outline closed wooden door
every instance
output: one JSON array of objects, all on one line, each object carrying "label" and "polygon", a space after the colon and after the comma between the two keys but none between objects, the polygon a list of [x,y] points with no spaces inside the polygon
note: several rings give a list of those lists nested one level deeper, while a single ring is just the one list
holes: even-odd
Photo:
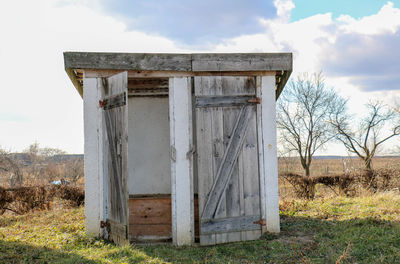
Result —
[{"label": "closed wooden door", "polygon": [[256,97],[256,84],[255,77],[238,77],[208,76],[206,77],[194,77],[196,124],[197,171],[200,224],[200,245],[209,245],[237,241],[253,240],[261,237],[261,226],[264,222],[261,218],[257,136],[256,111],[256,105],[259,101]]},{"label": "closed wooden door", "polygon": [[127,150],[128,144],[127,117],[128,106],[127,103],[127,71],[107,78],[103,78],[103,98],[99,103],[103,110],[103,114],[105,126],[106,142],[105,156],[106,168],[107,210],[106,209],[107,217],[106,223],[108,234],[108,239],[120,245],[129,244],[128,229],[128,199],[127,180],[128,176],[127,163],[128,154]]}]

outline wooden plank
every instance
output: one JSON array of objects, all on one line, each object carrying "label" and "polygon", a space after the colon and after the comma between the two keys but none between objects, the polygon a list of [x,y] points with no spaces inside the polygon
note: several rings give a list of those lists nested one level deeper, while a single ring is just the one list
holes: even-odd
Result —
[{"label": "wooden plank", "polygon": [[108,70],[112,69],[117,70],[150,70],[191,71],[191,54],[172,54],[140,53],[108,53],[86,52],[64,52],[64,56],[65,68],[88,69],[104,69]]},{"label": "wooden plank", "polygon": [[102,109],[99,109],[98,102],[101,98],[101,92],[98,88],[98,80],[95,78],[84,78],[84,84],[86,88],[83,101],[84,113],[84,163],[85,185],[85,227],[87,235],[91,237],[98,236],[102,231],[100,230],[99,221],[104,220],[103,201],[103,151],[102,147],[103,135]]},{"label": "wooden plank", "polygon": [[150,241],[168,240],[172,238],[172,233],[171,224],[159,224],[147,225],[131,224],[129,227],[131,231],[130,236],[131,236],[131,240],[141,242],[146,241]]},{"label": "wooden plank", "polygon": [[101,103],[105,111],[116,107],[120,107],[126,105],[127,98],[126,93],[127,92],[122,92],[124,93],[117,94],[110,96],[104,98]]},{"label": "wooden plank", "polygon": [[169,86],[169,82],[168,78],[131,78],[129,79],[128,80],[128,89],[135,89],[154,88],[168,88]]},{"label": "wooden plank", "polygon": [[253,96],[199,96],[195,98],[195,103],[196,103],[195,107],[221,107],[238,106],[251,104],[255,103],[249,102],[249,100],[254,100],[257,98]]},{"label": "wooden plank", "polygon": [[[223,121],[223,115],[224,109],[217,107],[208,110],[211,112],[211,126],[212,148],[212,163],[213,173],[212,171],[213,181],[214,181],[217,174],[217,171],[221,164],[224,153],[224,144]],[[219,96],[223,95],[222,78],[221,76],[216,76],[214,77],[207,77],[210,81],[209,89],[206,94],[212,95]],[[217,209],[215,216],[217,218],[222,218],[226,217],[226,203],[224,195],[221,199],[219,207]],[[215,243],[225,243],[227,235],[225,234],[215,234]]]},{"label": "wooden plank", "polygon": [[[275,76],[276,71],[234,71],[236,72],[228,71],[217,71],[204,72],[180,71],[169,71],[165,70],[161,71],[156,71],[134,70],[128,70],[128,78],[160,78],[183,77],[206,76],[269,76]],[[119,73],[125,70],[116,70],[92,69],[85,69],[84,71],[86,77],[91,78],[108,77]]]},{"label": "wooden plank", "polygon": [[201,226],[201,230],[202,234],[210,234],[221,233],[236,232],[250,230],[259,230],[261,225],[253,223],[260,220],[260,215],[255,215],[253,216],[245,216],[231,217],[215,219],[202,220],[200,224]]},{"label": "wooden plank", "polygon": [[278,99],[286,84],[290,76],[292,71],[290,70],[286,71],[284,71],[283,75],[280,80],[280,82],[276,83],[277,87],[275,95],[277,101],[277,99]]},{"label": "wooden plank", "polygon": [[191,82],[190,78],[185,77],[183,78],[171,78],[169,84],[170,93],[169,97],[170,121],[170,140],[171,148],[175,150],[176,155],[175,159],[171,157],[171,182],[172,214],[172,231],[174,244],[179,246],[184,245],[191,245],[194,241],[194,228],[193,173],[193,160],[192,155],[188,156],[188,152],[193,148],[192,127]]},{"label": "wooden plank", "polygon": [[[150,240],[154,241],[172,239],[172,226],[171,203],[171,195],[153,195],[149,196],[138,196],[129,199],[130,216],[129,221],[129,228],[131,240],[139,241]],[[195,237],[199,237],[199,220],[198,197],[195,195],[194,200]]]},{"label": "wooden plank", "polygon": [[272,232],[280,232],[279,213],[278,177],[277,149],[276,136],[276,113],[275,90],[275,78],[270,76],[267,77],[262,77],[261,83],[262,97],[262,126],[263,148],[263,158],[264,156],[263,164],[264,172],[262,176],[264,177],[264,193],[265,197],[264,200],[265,204],[266,226],[267,231]]},{"label": "wooden plank", "polygon": [[[264,161],[264,149],[263,136],[262,115],[262,104],[257,104],[256,115],[257,136],[258,156],[258,163],[259,175],[260,197],[260,203],[261,217],[266,220],[266,213],[265,208],[266,210],[265,204],[266,194],[265,190]],[[256,78],[256,96],[262,98],[261,79],[261,75]],[[262,226],[262,234],[266,233],[266,226]]]},{"label": "wooden plank", "polygon": [[[77,90],[81,97],[83,98],[83,84],[80,83],[78,79],[78,78],[74,72],[74,70],[70,68],[65,68],[66,72],[72,82],[74,86]],[[88,88],[89,90],[89,87]]]},{"label": "wooden plank", "polygon": [[239,71],[243,70],[248,71],[255,71],[266,70],[270,71],[277,70],[281,70],[292,71],[292,53],[221,53],[215,54],[211,53],[202,53],[200,54],[192,54],[192,71]]},{"label": "wooden plank", "polygon": [[[237,217],[241,215],[241,211],[244,206],[243,203],[243,189],[241,185],[243,176],[243,172],[241,164],[241,150],[238,155],[237,162],[234,167],[231,178],[228,183],[225,193],[227,204],[226,208],[227,216],[233,217]],[[254,94],[253,90],[247,89],[252,79],[248,77],[224,77],[224,94],[229,95],[235,95],[240,96],[248,94]],[[240,107],[232,107],[224,110],[224,132],[226,140],[228,146],[229,139],[232,135],[236,119],[239,115],[240,111]],[[241,241],[242,235],[241,237],[242,230],[237,232],[231,232],[227,233],[227,237],[225,242],[232,242]]]},{"label": "wooden plank", "polygon": [[171,200],[170,196],[165,198],[158,198],[136,199],[129,199],[129,222],[132,226],[134,224],[138,225],[157,224],[167,224],[172,225],[171,206]]},{"label": "wooden plank", "polygon": [[[209,190],[210,190],[214,180],[214,176],[213,159],[212,161],[213,153],[212,114],[210,109],[205,108],[201,109],[196,109],[196,115],[197,155],[198,179],[199,210],[200,217],[202,215]],[[195,96],[206,95],[213,91],[210,85],[210,77],[194,77],[194,84]],[[207,235],[203,235],[200,229],[200,245],[212,245],[216,243],[216,238],[214,234]]]},{"label": "wooden plank", "polygon": [[[243,190],[243,203],[241,203],[241,212],[245,215],[261,215],[260,204],[260,193],[258,160],[257,137],[257,132],[255,107],[253,108],[254,113],[250,121],[243,146],[241,155],[242,161],[242,181],[241,185]],[[242,241],[247,240],[251,240],[258,239],[261,235],[261,229],[259,225],[259,228],[255,230],[242,232]]]},{"label": "wooden plank", "polygon": [[237,158],[240,150],[242,146],[244,137],[252,112],[252,106],[244,106],[241,110],[240,114],[238,118],[233,132],[227,148],[224,154],[223,160],[221,166],[219,167],[215,182],[210,192],[206,202],[202,216],[202,219],[210,219],[214,217],[219,202],[226,188],[226,186],[232,174],[233,169],[236,163]]},{"label": "wooden plank", "polygon": [[118,245],[125,245],[129,244],[129,240],[127,239],[128,235],[128,227],[124,222],[123,224],[117,221],[114,221],[108,218],[107,222],[108,222],[110,227],[108,231],[108,233],[109,239]]},{"label": "wooden plank", "polygon": [[88,69],[106,69],[129,70],[162,70],[185,71],[255,71],[292,70],[292,53],[212,53],[190,54],[178,54],[136,53],[108,53],[86,52],[64,52],[64,60],[65,68]]},{"label": "wooden plank", "polygon": [[[107,221],[114,223],[117,232],[112,231],[108,238],[118,244],[125,244],[129,242],[128,237],[128,226],[129,220],[128,209],[127,172],[127,134],[127,105],[120,105],[122,106],[103,110],[108,145],[107,148],[107,167],[108,165],[107,176],[108,179],[107,184]],[[127,81],[127,73],[125,72],[110,77],[103,81],[103,99],[108,98],[124,93],[126,97]],[[121,232],[123,226],[126,232]]]}]

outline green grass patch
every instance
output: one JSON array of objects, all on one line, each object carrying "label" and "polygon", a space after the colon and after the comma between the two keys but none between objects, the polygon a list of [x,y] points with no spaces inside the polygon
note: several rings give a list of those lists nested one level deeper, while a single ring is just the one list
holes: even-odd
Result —
[{"label": "green grass patch", "polygon": [[140,246],[133,244],[122,248],[98,239],[88,238],[85,233],[83,208],[36,212],[21,216],[0,216],[0,263],[336,263],[400,263],[400,193],[385,193],[369,196],[352,198],[338,197],[319,199],[313,201],[295,200],[281,202],[281,234],[265,234],[261,240],[204,247],[197,246],[178,248],[168,244],[164,245]]}]

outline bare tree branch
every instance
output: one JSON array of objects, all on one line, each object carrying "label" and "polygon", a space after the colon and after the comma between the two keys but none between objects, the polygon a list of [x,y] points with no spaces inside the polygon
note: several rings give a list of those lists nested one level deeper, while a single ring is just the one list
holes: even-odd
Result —
[{"label": "bare tree branch", "polygon": [[334,127],[329,123],[331,115],[339,115],[346,103],[344,99],[338,96],[334,90],[325,87],[324,80],[322,73],[315,73],[310,75],[305,73],[298,76],[295,81],[292,80],[282,93],[277,106],[277,126],[279,130],[280,139],[288,150],[295,151],[299,155],[301,164],[305,172],[306,177],[310,175],[310,167],[312,162],[312,158],[316,151],[324,147],[325,144],[334,137]]},{"label": "bare tree branch", "polygon": [[[400,135],[400,125],[395,123],[395,111],[381,102],[377,101],[375,102],[371,102],[366,105],[368,112],[367,116],[359,121],[359,129],[357,130],[350,126],[348,121],[350,117],[340,119],[336,118],[330,120],[337,131],[337,140],[343,143],[347,150],[354,153],[364,161],[366,169],[372,169],[372,160],[381,144],[394,137]],[[384,126],[392,126],[392,133],[383,137],[381,130]]]}]

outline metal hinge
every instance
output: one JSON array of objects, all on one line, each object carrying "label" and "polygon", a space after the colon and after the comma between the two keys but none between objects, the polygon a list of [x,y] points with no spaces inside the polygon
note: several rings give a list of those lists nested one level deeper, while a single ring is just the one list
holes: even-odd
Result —
[{"label": "metal hinge", "polygon": [[259,104],[261,103],[261,98],[259,97],[257,97],[253,99],[250,99],[249,98],[248,103],[252,103]]},{"label": "metal hinge", "polygon": [[126,105],[126,92],[122,92],[122,93],[115,95],[109,97],[99,101],[99,107],[104,108],[104,110],[108,110],[113,108],[122,106]]},{"label": "metal hinge", "polygon": [[109,233],[111,230],[110,231],[111,227],[110,229],[110,224],[108,221],[104,222],[104,221],[100,221],[100,228],[106,228],[107,232]]},{"label": "metal hinge", "polygon": [[257,224],[258,224],[262,226],[265,226],[266,224],[266,223],[265,219],[261,219],[252,223]]}]

